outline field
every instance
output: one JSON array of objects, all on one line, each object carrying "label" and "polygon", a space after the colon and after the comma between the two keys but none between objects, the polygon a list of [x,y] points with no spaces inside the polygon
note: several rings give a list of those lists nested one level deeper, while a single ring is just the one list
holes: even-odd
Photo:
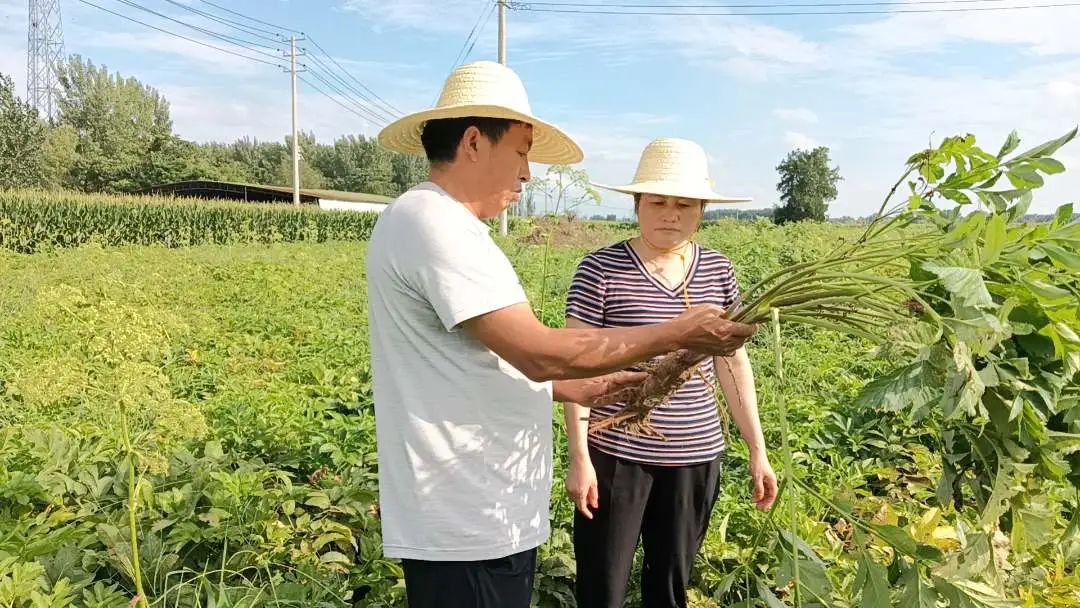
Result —
[{"label": "field", "polygon": [[[404,606],[400,567],[380,555],[377,468],[367,346],[363,239],[265,239],[252,233],[225,244],[103,244],[93,239],[79,248],[44,247],[32,254],[0,250],[0,607],[115,606]],[[786,484],[777,508],[765,514],[751,508],[744,444],[735,436],[724,466],[725,484],[693,581],[693,606],[1075,606],[1080,604],[1080,525],[1076,490],[1064,473],[1055,477],[1034,466],[992,476],[990,487],[977,484],[980,469],[955,457],[964,427],[942,414],[923,415],[865,394],[865,386],[903,362],[897,353],[836,332],[786,324],[781,337],[785,381],[779,385],[771,332],[765,327],[750,346],[772,462]],[[633,234],[623,225],[521,221],[500,244],[517,268],[540,318],[560,326],[565,293],[577,260],[589,249]],[[776,270],[815,260],[864,228],[823,224],[774,225],[760,222],[721,221],[705,227],[696,240],[729,254],[745,287]],[[553,405],[557,468],[552,506],[554,537],[542,549],[534,601],[540,606],[571,606],[574,565],[569,534],[573,508],[561,490],[565,450],[560,407]],[[1015,467],[1042,458],[1046,469],[1074,447],[1051,451],[1049,438],[1068,442],[1075,386],[1058,386],[1065,427],[1046,430],[1021,417],[1015,424]],[[941,479],[969,468],[972,491],[942,490]],[[793,468],[783,471],[781,418],[786,410]],[[963,422],[992,436],[993,425],[975,415]],[[798,478],[796,518],[787,516]]]}]

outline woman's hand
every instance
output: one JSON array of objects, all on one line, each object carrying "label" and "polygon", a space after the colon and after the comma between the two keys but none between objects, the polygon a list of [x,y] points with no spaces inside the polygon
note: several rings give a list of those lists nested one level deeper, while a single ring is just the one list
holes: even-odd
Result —
[{"label": "woman's hand", "polygon": [[751,453],[749,467],[750,476],[753,484],[753,500],[759,510],[768,510],[776,500],[778,488],[776,476],[765,452]]},{"label": "woman's hand", "polygon": [[592,519],[593,515],[590,509],[595,509],[599,508],[598,499],[598,484],[595,470],[587,454],[582,456],[572,457],[566,480],[566,490],[578,509],[585,517]]}]

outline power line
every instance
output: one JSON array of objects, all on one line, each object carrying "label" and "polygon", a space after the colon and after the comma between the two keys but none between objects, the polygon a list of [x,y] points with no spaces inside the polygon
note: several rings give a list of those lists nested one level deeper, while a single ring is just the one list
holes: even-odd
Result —
[{"label": "power line", "polygon": [[964,13],[1059,8],[1074,7],[1080,6],[1080,1],[1055,4],[1036,4],[1016,6],[1003,6],[981,7],[880,10],[801,11],[741,12],[695,12],[612,10],[601,10],[588,5],[575,5],[569,4],[560,6],[580,6],[583,8],[533,8],[526,4],[509,5],[512,9],[521,12],[577,14],[614,15],[696,16],[795,16],[840,15],[903,14],[948,13]]},{"label": "power line", "polygon": [[371,119],[362,115],[353,108],[343,103],[339,100],[321,89],[302,76],[298,76],[299,79],[313,89],[348,111],[366,121],[370,121]]},{"label": "power line", "polygon": [[176,0],[164,0],[170,4],[245,33],[273,43],[284,43],[282,35],[257,28],[251,28],[237,21],[218,16],[208,12],[193,7]]},{"label": "power line", "polygon": [[183,35],[145,22],[101,6],[87,0],[76,0],[83,4],[132,22],[152,29],[196,44],[222,52],[252,61],[284,69],[286,68],[280,64],[249,56]]},{"label": "power line", "polygon": [[[353,86],[334,71],[332,70],[315,55],[308,54],[308,56],[327,74],[343,86],[354,95],[356,95],[368,102],[368,104],[374,104]],[[366,108],[374,114],[378,115],[384,120],[394,120],[397,116],[384,110],[375,104],[374,107]],[[354,100],[356,104],[365,108],[364,104]]]},{"label": "power line", "polygon": [[[347,76],[357,84],[361,88],[370,94],[381,103],[383,109],[393,116],[399,116],[403,113],[394,106],[382,98],[347,70],[341,66],[333,56],[329,53],[315,40],[309,37],[308,40],[325,56]],[[376,102],[369,99],[372,103],[378,105]],[[365,95],[360,96],[368,99]]]},{"label": "power line", "polygon": [[463,55],[473,38],[477,33],[477,28],[480,27],[480,23],[484,20],[485,15],[489,15],[493,8],[497,4],[493,0],[489,0],[489,5],[481,9],[473,26],[455,57],[454,64],[451,68],[451,70],[457,67],[463,60]]},{"label": "power line", "polygon": [[371,111],[370,109],[356,101],[356,99],[344,92],[320,73],[315,71],[308,72],[340,97],[352,104],[356,111],[363,113],[367,120],[381,126],[387,124],[387,119]]},{"label": "power line", "polygon": [[471,54],[473,49],[485,30],[491,18],[495,12],[495,8],[497,7],[497,3],[492,3],[492,7],[488,12],[483,23],[461,61],[466,61]]},{"label": "power line", "polygon": [[862,6],[892,6],[954,4],[985,4],[1014,1],[1016,0],[910,0],[908,1],[821,2],[813,3],[753,3],[731,4],[714,2],[701,4],[682,4],[664,3],[660,4],[638,3],[590,2],[510,2],[511,8],[515,4],[523,8],[538,6],[602,7],[611,8],[663,8],[667,9],[682,8],[792,8],[803,7],[808,8]]},{"label": "power line", "polygon": [[279,48],[267,46],[262,44],[245,40],[194,25],[143,6],[130,0],[116,0],[123,4],[197,31],[204,34],[231,44],[238,46],[255,53],[276,59],[277,55],[258,50],[258,48],[262,48],[279,51]]},{"label": "power line", "polygon": [[268,26],[283,31],[303,35],[302,31],[273,24],[231,9],[219,5],[208,0],[199,0],[202,2],[219,10],[226,12],[253,22]]}]

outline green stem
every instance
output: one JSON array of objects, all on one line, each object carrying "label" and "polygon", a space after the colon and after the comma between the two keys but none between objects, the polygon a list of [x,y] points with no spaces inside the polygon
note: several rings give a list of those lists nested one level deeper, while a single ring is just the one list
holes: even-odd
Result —
[{"label": "green stem", "polygon": [[781,336],[780,313],[778,309],[772,308],[772,319],[777,380],[777,402],[779,407],[781,432],[783,438],[782,447],[785,474],[785,480],[792,480],[791,493],[789,503],[789,532],[792,538],[791,547],[794,585],[794,600],[796,608],[801,607],[801,584],[799,570],[798,548],[794,540],[798,535],[797,529],[798,497],[796,479],[792,462],[784,379]]},{"label": "green stem", "polygon": [[124,443],[127,460],[129,483],[128,520],[129,525],[133,575],[137,595],[141,608],[149,608],[147,597],[144,590],[141,573],[141,563],[138,544],[137,531],[137,508],[139,483],[141,483],[141,475],[136,480],[135,467],[135,456],[132,448],[126,413],[126,406],[121,405],[120,410],[122,439]]}]

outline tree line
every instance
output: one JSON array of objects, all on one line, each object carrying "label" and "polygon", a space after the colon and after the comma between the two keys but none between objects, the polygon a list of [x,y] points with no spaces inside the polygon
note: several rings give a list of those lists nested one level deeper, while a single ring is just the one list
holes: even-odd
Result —
[{"label": "tree line", "polygon": [[[279,142],[245,138],[229,143],[194,143],[174,134],[168,101],[156,89],[75,55],[58,66],[59,94],[57,116],[45,121],[30,104],[16,96],[12,79],[0,72],[0,188],[47,188],[109,193],[132,192],[167,183],[199,179],[281,186],[292,186],[291,137]],[[388,151],[363,135],[343,135],[331,144],[319,144],[311,134],[300,134],[301,186],[396,196],[427,177],[428,165],[424,157]],[[709,209],[705,219],[766,217],[778,223],[803,220],[825,221],[829,202],[836,198],[839,169],[832,166],[826,146],[809,150],[793,150],[776,168],[780,177],[777,187],[782,205],[767,209]],[[539,199],[549,211],[574,215],[578,205],[601,202],[583,170],[557,166],[529,184],[527,195],[513,211],[525,215],[535,215]]]},{"label": "tree line", "polygon": [[[283,186],[292,186],[291,136],[279,142],[245,138],[229,143],[194,143],[174,134],[169,104],[161,93],[134,78],[121,76],[76,55],[58,67],[59,93],[57,117],[47,121],[27,102],[17,98],[11,77],[0,73],[0,187],[64,189],[110,193],[131,192],[160,184],[200,179]],[[319,144],[311,134],[300,135],[302,187],[331,189],[391,196],[398,195],[427,177],[427,162],[423,157],[392,152],[379,146],[374,138],[346,134],[330,144]]]}]

